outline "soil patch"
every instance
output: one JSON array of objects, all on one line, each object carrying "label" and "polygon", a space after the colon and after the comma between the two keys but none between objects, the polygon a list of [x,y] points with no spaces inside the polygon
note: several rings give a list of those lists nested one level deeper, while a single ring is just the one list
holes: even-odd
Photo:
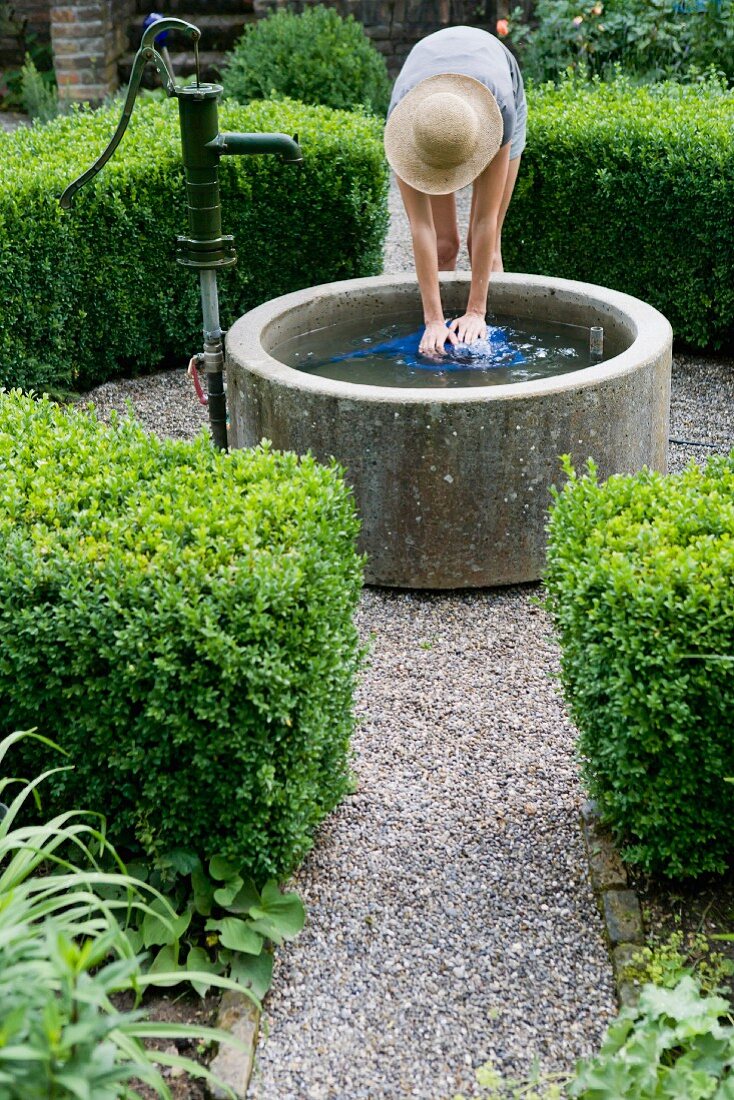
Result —
[{"label": "soil patch", "polygon": [[[142,1006],[149,1020],[198,1027],[216,1027],[220,996],[212,993],[203,999],[191,991],[172,990],[170,994],[159,993],[144,998]],[[178,1054],[207,1067],[216,1053],[216,1047],[207,1041],[200,1042],[194,1038],[189,1039],[146,1041],[145,1045],[150,1049],[164,1050],[171,1054]],[[204,1082],[176,1068],[162,1067],[161,1072],[171,1091],[172,1100],[209,1100],[210,1093]],[[137,1081],[132,1081],[132,1085],[145,1100],[157,1100],[157,1095],[153,1089]],[[133,1008],[133,995],[125,994],[115,998],[117,1008],[128,1010]]]}]

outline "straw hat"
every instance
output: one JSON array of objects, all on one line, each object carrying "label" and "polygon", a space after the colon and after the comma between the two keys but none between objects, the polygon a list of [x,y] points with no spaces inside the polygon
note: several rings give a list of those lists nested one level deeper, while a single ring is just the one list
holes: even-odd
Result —
[{"label": "straw hat", "polygon": [[502,144],[503,120],[495,97],[481,81],[462,74],[447,73],[426,78],[409,91],[394,108],[386,124],[384,140],[387,161],[402,180],[423,193],[436,195],[452,193],[472,182],[492,160]]}]

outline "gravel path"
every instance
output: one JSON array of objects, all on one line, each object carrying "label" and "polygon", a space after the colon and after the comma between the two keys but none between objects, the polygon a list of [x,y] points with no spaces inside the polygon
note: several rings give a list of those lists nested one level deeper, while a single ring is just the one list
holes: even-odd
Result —
[{"label": "gravel path", "polygon": [[[360,630],[372,649],[358,695],[359,726],[354,743],[357,790],[327,821],[295,881],[308,909],[308,927],[297,942],[279,951],[251,1093],[254,1100],[446,1100],[459,1089],[471,1091],[473,1068],[491,1056],[505,1072],[522,1072],[535,1052],[546,1069],[565,1069],[596,1046],[615,1008],[609,963],[590,887],[576,819],[582,798],[573,757],[573,732],[555,687],[558,657],[547,617],[537,605],[539,585],[463,594],[422,594],[366,589],[359,612]],[[675,357],[672,437],[734,446],[734,366],[731,361]],[[181,370],[148,378],[107,384],[90,396],[102,414],[128,401],[149,427],[181,437],[194,434],[206,420]],[[395,191],[385,269],[411,269],[410,241]],[[704,448],[671,444],[671,469],[712,452]],[[466,194],[459,210],[466,219]]]}]

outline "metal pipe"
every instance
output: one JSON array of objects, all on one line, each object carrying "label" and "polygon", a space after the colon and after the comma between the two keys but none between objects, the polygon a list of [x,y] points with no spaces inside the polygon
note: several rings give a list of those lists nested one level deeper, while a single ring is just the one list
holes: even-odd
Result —
[{"label": "metal pipe", "polygon": [[228,448],[226,400],[223,377],[224,357],[219,315],[219,309],[216,271],[212,269],[201,269],[199,273],[201,296],[204,343],[204,368],[207,378],[207,390],[210,427],[213,440],[216,446],[225,452]]},{"label": "metal pipe", "polygon": [[287,163],[302,163],[303,155],[297,140],[298,135],[291,137],[283,133],[226,133],[218,133],[205,147],[218,155],[242,155],[277,154]]},{"label": "metal pipe", "polygon": [[[226,400],[223,378],[223,361],[222,346],[221,341],[214,345],[204,344],[205,369],[207,373],[207,388],[210,428],[214,445],[224,452],[228,450]],[[210,356],[221,364],[219,369],[210,369],[209,364]]]},{"label": "metal pipe", "polygon": [[589,330],[589,344],[590,358],[594,361],[601,361],[603,357],[603,345],[604,329],[600,326],[592,326]]},{"label": "metal pipe", "polygon": [[221,340],[222,332],[220,325],[217,280],[216,271],[212,269],[201,269],[199,273],[200,277],[200,287],[202,308],[203,332],[205,342],[213,343]]}]

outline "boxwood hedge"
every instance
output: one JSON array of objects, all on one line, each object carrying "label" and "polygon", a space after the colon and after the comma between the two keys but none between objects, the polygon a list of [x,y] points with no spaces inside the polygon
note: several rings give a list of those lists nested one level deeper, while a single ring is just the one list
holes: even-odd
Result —
[{"label": "boxwood hedge", "polygon": [[625,846],[627,856],[649,871],[680,878],[723,869],[734,851],[734,784],[734,739],[731,732],[734,709],[734,452],[668,477],[645,470],[634,476],[616,476],[599,485],[593,465],[583,478],[573,473],[552,507],[546,578],[549,605],[561,644],[563,685],[569,708],[579,730],[579,747],[589,791]]},{"label": "boxwood hedge", "polygon": [[[194,851],[204,858],[219,854],[241,861],[257,880],[288,872],[310,846],[313,828],[347,791],[354,679],[360,652],[352,617],[361,583],[361,559],[354,548],[358,523],[350,492],[335,469],[266,448],[222,454],[203,435],[192,443],[159,440],[128,419],[105,428],[88,411],[63,411],[46,399],[37,402],[15,391],[0,398],[0,731],[36,726],[68,752],[75,768],[53,775],[44,786],[47,813],[82,807],[106,814],[110,838],[122,847],[154,858],[177,847]],[[16,747],[27,776],[59,765],[59,754],[28,738]]]},{"label": "boxwood hedge", "polygon": [[503,234],[503,251],[507,269],[585,280],[625,291],[653,304],[669,318],[678,339],[693,346],[718,348],[734,346],[734,281],[731,276],[734,248],[734,136],[734,92],[712,81],[688,87],[673,83],[636,88],[620,78],[616,82],[585,85],[570,80],[559,87],[546,86],[530,89],[528,142]]},{"label": "boxwood hedge", "polygon": [[[0,135],[0,385],[81,390],[130,368],[146,371],[167,360],[183,362],[202,344],[197,276],[174,262],[177,235],[188,232],[176,103],[138,102],[120,148],[98,176],[77,194],[72,211],[62,212],[57,200],[64,187],[92,163],[114,132],[121,106],[59,118],[50,124]],[[275,156],[223,157],[220,170],[224,232],[234,233],[239,265],[219,278],[222,322],[226,326],[247,309],[278,294],[330,280],[379,273],[387,221],[387,172],[382,150],[380,122],[364,115],[280,101],[238,105],[230,100],[219,109],[221,130],[298,132],[304,153],[304,165],[287,165]]]}]

